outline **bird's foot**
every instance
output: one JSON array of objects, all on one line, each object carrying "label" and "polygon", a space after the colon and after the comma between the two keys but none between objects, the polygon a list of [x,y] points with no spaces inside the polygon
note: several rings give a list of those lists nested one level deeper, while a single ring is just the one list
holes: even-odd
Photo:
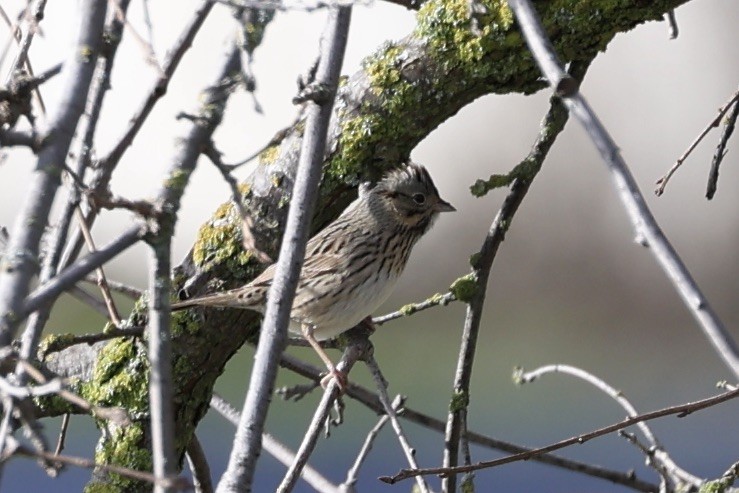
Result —
[{"label": "bird's foot", "polygon": [[328,368],[328,372],[321,380],[321,385],[324,390],[327,389],[333,379],[336,383],[340,394],[345,394],[348,384],[348,378],[346,373],[335,368],[332,366]]}]

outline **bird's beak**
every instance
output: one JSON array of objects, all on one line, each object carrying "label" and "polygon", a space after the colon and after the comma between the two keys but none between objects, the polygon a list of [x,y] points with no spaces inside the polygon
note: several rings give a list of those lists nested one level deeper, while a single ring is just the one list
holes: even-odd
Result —
[{"label": "bird's beak", "polygon": [[452,212],[456,211],[456,208],[449,203],[439,198],[438,202],[435,204],[434,208],[435,212]]}]

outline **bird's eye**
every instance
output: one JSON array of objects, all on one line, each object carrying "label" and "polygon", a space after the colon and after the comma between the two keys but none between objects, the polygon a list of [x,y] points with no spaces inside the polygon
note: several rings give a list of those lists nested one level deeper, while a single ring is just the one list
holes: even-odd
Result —
[{"label": "bird's eye", "polygon": [[424,194],[420,193],[417,193],[412,196],[413,201],[418,205],[422,205],[426,202],[426,198]]}]

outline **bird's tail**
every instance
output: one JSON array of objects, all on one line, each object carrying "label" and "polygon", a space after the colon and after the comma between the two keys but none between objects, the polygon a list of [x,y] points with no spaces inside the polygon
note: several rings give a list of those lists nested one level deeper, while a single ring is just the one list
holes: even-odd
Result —
[{"label": "bird's tail", "polygon": [[180,302],[171,304],[171,311],[177,311],[197,306],[228,307],[243,307],[243,304],[239,305],[234,302],[236,298],[232,292],[226,291],[227,292],[218,293],[194,298]]}]

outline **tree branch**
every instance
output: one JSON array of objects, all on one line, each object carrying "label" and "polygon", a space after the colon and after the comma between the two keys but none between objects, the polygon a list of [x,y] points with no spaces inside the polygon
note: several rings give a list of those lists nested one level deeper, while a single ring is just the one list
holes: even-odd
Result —
[{"label": "tree branch", "polygon": [[6,252],[3,268],[0,274],[0,347],[10,344],[16,332],[18,323],[23,319],[19,316],[33,276],[37,271],[37,261],[40,242],[60,180],[61,170],[76,127],[82,113],[98,55],[100,51],[107,3],[85,0],[79,6],[81,22],[76,43],[62,69],[63,84],[62,95],[54,112],[51,116],[45,139],[46,144],[39,154],[37,163],[22,210],[16,220]]},{"label": "tree branch", "polygon": [[735,377],[739,377],[739,348],[714,311],[679,256],[662,232],[621,155],[617,146],[575,85],[567,84],[569,77],[562,69],[558,59],[540,24],[538,16],[528,0],[508,0],[516,16],[531,50],[551,86],[557,90],[567,108],[586,129],[612,175],[617,192],[632,222],[638,241],[649,248],[663,269],[713,347]]},{"label": "tree branch", "polygon": [[351,7],[339,7],[330,10],[323,36],[321,55],[315,82],[328,89],[330,96],[321,104],[309,103],[306,127],[298,165],[296,180],[274,279],[270,287],[261,333],[255,356],[250,382],[227,468],[217,488],[217,492],[236,491],[250,491],[257,459],[261,450],[262,434],[278,368],[279,358],[285,347],[293,300],[303,262],[325,152],[326,136],[333,107],[334,99],[345,51],[351,15]]},{"label": "tree branch", "polygon": [[586,433],[566,439],[550,445],[525,452],[493,460],[480,462],[469,466],[445,467],[411,470],[402,470],[394,476],[385,476],[378,478],[389,484],[394,484],[399,481],[420,475],[439,474],[443,475],[470,472],[482,469],[486,469],[514,462],[531,459],[537,456],[573,445],[584,443],[594,438],[617,431],[641,422],[671,415],[682,417],[705,408],[711,407],[739,396],[739,390],[733,390],[705,399],[662,409],[627,418],[620,422]]},{"label": "tree branch", "polygon": [[[501,206],[492,223],[488,233],[474,262],[472,273],[472,292],[464,301],[468,301],[454,384],[453,396],[447,421],[443,463],[445,467],[457,466],[459,441],[463,434],[462,427],[470,397],[469,391],[478,333],[487,289],[487,283],[494,259],[517,210],[526,195],[533,180],[538,173],[551,147],[567,122],[567,114],[560,102],[556,100],[552,100],[547,114],[542,122],[540,133],[528,156],[519,166],[525,166],[529,174],[515,178],[511,185],[511,190]],[[442,480],[442,492],[456,492],[456,477],[451,473]],[[587,62],[579,75],[584,75]]]}]

